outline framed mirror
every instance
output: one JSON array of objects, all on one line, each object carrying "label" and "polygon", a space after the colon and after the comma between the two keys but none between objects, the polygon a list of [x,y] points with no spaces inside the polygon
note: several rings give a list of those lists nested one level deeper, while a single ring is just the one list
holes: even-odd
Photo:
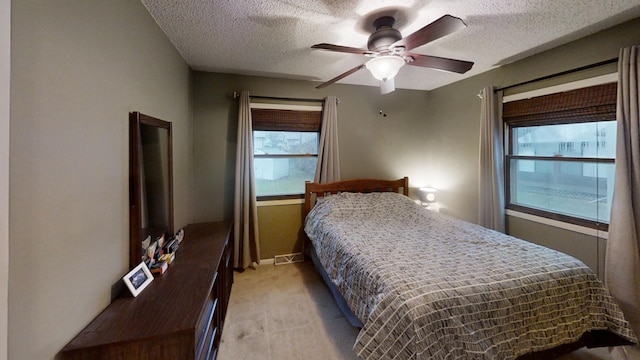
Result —
[{"label": "framed mirror", "polygon": [[167,240],[174,235],[173,220],[172,131],[171,123],[136,112],[131,112],[129,116],[130,124],[129,150],[130,158],[130,261],[129,268],[134,269],[142,260],[142,241],[149,235],[153,242],[163,234]]}]

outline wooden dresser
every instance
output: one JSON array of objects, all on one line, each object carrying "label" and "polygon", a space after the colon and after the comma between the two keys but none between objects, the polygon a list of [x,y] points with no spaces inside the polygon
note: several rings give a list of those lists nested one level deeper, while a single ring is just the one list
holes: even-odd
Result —
[{"label": "wooden dresser", "polygon": [[70,342],[61,351],[62,359],[181,359],[216,359],[233,279],[232,260],[233,241],[231,221],[193,224],[186,227],[184,239],[176,255],[175,261],[163,275],[156,276],[153,282],[135,298],[128,293],[116,299]]}]

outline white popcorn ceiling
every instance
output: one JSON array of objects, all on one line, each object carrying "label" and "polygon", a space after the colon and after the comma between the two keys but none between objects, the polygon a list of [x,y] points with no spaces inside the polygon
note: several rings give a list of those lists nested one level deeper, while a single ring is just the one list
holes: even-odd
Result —
[{"label": "white popcorn ceiling", "polygon": [[[320,84],[367,61],[365,56],[311,49],[312,44],[325,43],[364,48],[373,29],[374,14],[387,13],[396,16],[396,27],[405,37],[445,14],[461,18],[468,26],[464,29],[412,50],[416,53],[471,61],[476,63],[470,71],[462,75],[413,66],[403,66],[395,81],[396,88],[426,90],[431,90],[563,44],[640,16],[640,0],[334,0],[141,0],[144,5],[189,65],[196,70],[316,81]],[[364,69],[339,81],[338,83],[377,86],[377,81]]]}]

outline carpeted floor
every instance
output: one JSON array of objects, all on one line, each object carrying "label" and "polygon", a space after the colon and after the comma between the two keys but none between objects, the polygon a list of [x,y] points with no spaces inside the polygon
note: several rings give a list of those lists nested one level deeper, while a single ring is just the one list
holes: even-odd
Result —
[{"label": "carpeted floor", "polygon": [[[236,273],[218,357],[219,360],[298,360],[357,359],[352,349],[358,330],[351,326],[337,307],[328,289],[322,281],[310,262],[284,265],[262,265],[254,269],[248,269],[242,273]],[[582,349],[557,360],[612,360],[606,349]]]}]

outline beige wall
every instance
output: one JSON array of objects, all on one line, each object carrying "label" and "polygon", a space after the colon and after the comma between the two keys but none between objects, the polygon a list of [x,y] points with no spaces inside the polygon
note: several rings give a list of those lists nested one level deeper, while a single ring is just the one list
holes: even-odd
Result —
[{"label": "beige wall", "polygon": [[[478,138],[480,101],[477,95],[482,88],[489,85],[503,87],[544,76],[618,57],[620,47],[640,43],[640,19],[636,19],[619,26],[593,35],[497,69],[435,90],[429,93],[429,121],[430,125],[427,151],[433,155],[432,161],[427,165],[447,174],[455,186],[438,193],[452,213],[459,217],[473,222],[477,221]],[[604,240],[598,240],[590,236],[572,233],[570,241],[565,241],[566,231],[518,219],[509,219],[509,232],[525,239],[543,244],[578,257],[601,274],[604,254]],[[610,73],[616,70],[615,65],[599,69],[575,74],[511,90],[512,93],[593,76],[600,73]]]},{"label": "beige wall", "polygon": [[595,271],[596,271],[601,279],[604,279],[604,269],[603,265],[606,243],[606,239],[556,227],[517,217],[511,216],[507,216],[507,231],[509,234],[519,238],[526,239],[532,242],[567,253],[579,259]]},{"label": "beige wall", "polygon": [[302,228],[303,218],[303,205],[280,205],[278,206],[260,206],[258,210],[261,259],[271,259],[278,255],[283,255],[301,252],[302,247],[302,243],[305,239],[304,233]]},{"label": "beige wall", "polygon": [[[342,179],[367,177],[394,178],[409,176],[412,188],[428,184],[430,172],[422,166],[431,154],[425,149],[425,140],[429,138],[427,112],[427,93],[422,91],[398,90],[384,97],[380,95],[379,88],[336,84],[321,90],[315,89],[317,82],[195,72],[194,128],[195,168],[194,190],[198,195],[194,197],[194,217],[196,221],[208,221],[232,217],[237,126],[237,100],[232,97],[232,92],[247,89],[252,95],[320,99],[330,95],[336,95],[341,101],[338,107],[339,141]],[[299,251],[301,220],[301,204],[270,207],[261,207],[259,213],[262,259],[271,258],[275,255]],[[387,118],[380,115],[379,110],[387,112]]]},{"label": "beige wall", "polygon": [[128,112],[138,111],[173,122],[175,173],[175,222],[177,227],[184,226],[190,219],[191,124],[190,69],[139,1],[121,0],[98,1],[22,0],[12,2],[11,69],[11,104],[9,268],[9,359],[52,359],[60,349],[110,303],[112,286],[128,271]]},{"label": "beige wall", "polygon": [[10,89],[10,28],[11,0],[0,0],[0,360],[7,359],[7,337],[8,315],[8,299],[9,241],[9,159]]}]

